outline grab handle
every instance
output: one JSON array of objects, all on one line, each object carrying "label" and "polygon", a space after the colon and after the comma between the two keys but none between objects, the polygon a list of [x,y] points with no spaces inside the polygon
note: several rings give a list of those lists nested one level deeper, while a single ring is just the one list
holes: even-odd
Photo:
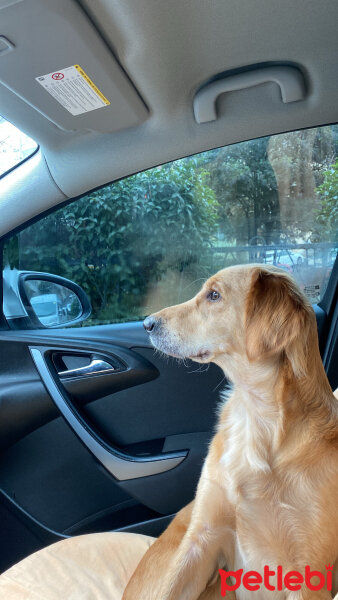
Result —
[{"label": "grab handle", "polygon": [[219,96],[224,93],[252,87],[269,82],[274,82],[279,85],[283,102],[288,103],[298,101],[304,99],[305,95],[305,88],[303,75],[297,68],[288,66],[275,66],[273,67],[263,67],[258,69],[224,77],[208,84],[200,89],[196,94],[194,98],[193,104],[195,120],[199,123],[203,123],[213,121],[217,119],[216,108],[216,101]]}]

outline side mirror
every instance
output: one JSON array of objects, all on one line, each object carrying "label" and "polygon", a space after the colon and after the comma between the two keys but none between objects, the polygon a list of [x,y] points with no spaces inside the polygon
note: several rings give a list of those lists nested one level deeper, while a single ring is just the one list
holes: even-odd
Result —
[{"label": "side mirror", "polygon": [[4,314],[11,328],[16,329],[47,328],[63,327],[80,323],[89,317],[91,313],[91,306],[89,298],[82,288],[73,282],[63,277],[47,273],[12,270],[6,267],[3,273],[3,308]]}]

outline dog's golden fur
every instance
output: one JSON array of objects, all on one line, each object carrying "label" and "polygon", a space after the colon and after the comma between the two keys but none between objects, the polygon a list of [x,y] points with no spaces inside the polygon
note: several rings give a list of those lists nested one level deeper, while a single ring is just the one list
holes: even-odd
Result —
[{"label": "dog's golden fur", "polygon": [[[325,565],[334,564],[334,591],[311,591],[305,586],[298,592],[270,592],[262,586],[256,597],[291,600],[328,599],[338,592],[338,403],[331,390],[319,354],[316,321],[312,308],[292,279],[282,271],[272,267],[252,265],[232,267],[221,271],[207,281],[198,295],[186,303],[165,309],[154,315],[157,325],[151,333],[154,346],[173,356],[189,357],[198,362],[213,362],[220,366],[234,386],[220,413],[217,432],[212,441],[202,472],[194,502],[181,510],[166,531],[150,548],[136,570],[124,593],[123,600],[209,600],[221,598],[218,568],[262,571],[265,564],[272,568],[282,564],[284,572],[295,570],[304,572],[305,564],[326,574]],[[241,585],[236,592],[228,592],[226,598],[247,599],[253,595]]]}]

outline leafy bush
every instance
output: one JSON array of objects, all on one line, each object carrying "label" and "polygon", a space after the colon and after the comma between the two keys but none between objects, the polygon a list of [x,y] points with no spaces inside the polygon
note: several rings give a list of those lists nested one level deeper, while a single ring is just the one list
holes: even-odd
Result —
[{"label": "leafy bush", "polygon": [[208,173],[200,167],[198,157],[146,171],[104,187],[64,207],[27,228],[19,235],[20,253],[20,269],[47,271],[67,277],[83,287],[91,299],[93,310],[92,322],[110,322],[143,317],[143,304],[149,285],[160,278],[168,270],[173,269],[181,271],[188,266],[192,268],[203,251],[212,242],[217,222],[217,203],[213,192],[208,185]]}]

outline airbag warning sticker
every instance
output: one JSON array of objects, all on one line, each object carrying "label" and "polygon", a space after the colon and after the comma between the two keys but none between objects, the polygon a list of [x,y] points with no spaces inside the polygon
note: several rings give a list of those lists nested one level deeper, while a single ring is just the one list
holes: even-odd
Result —
[{"label": "airbag warning sticker", "polygon": [[36,78],[36,81],[64,107],[68,111],[75,116],[110,105],[110,103],[79,65],[75,65],[66,68],[59,71],[50,73]]}]

